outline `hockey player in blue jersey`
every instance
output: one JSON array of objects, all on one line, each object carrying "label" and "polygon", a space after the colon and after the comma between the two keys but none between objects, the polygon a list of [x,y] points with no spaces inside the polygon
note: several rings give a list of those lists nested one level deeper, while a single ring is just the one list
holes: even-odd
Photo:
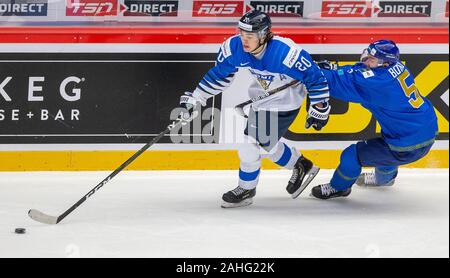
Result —
[{"label": "hockey player in blue jersey", "polygon": [[[184,110],[179,117],[189,120],[195,117],[193,108],[199,103],[205,105],[207,99],[222,92],[230,85],[238,69],[248,70],[253,77],[253,81],[248,90],[249,97],[253,98],[264,95],[269,91],[282,87],[287,84],[294,84],[278,93],[254,103],[249,111],[248,120],[244,133],[248,143],[242,144],[237,148],[240,160],[239,181],[238,187],[224,194],[222,198],[224,202],[222,207],[226,208],[250,205],[255,194],[260,172],[261,158],[268,158],[277,164],[288,169],[292,169],[293,173],[286,189],[295,199],[315,176],[319,170],[313,163],[302,155],[296,150],[279,141],[286,132],[298,114],[307,89],[311,100],[306,123],[307,128],[312,127],[319,131],[327,123],[330,110],[328,86],[327,81],[320,69],[313,61],[308,53],[291,40],[273,35],[271,31],[271,20],[267,14],[254,10],[246,14],[240,19],[238,27],[239,34],[226,40],[221,47],[216,62],[216,66],[209,70],[192,93],[186,93],[181,97],[180,105]],[[270,134],[270,140],[264,140],[267,134],[273,131],[275,126],[275,134]],[[295,79],[301,82],[294,85]]]},{"label": "hockey player in blue jersey", "polygon": [[[411,163],[425,156],[429,151],[434,143],[438,130],[437,119],[433,106],[430,101],[422,97],[409,70],[399,59],[400,54],[398,48],[394,42],[389,40],[381,40],[371,44],[364,51],[361,57],[361,62],[351,66],[338,67],[326,61],[319,62],[329,83],[330,95],[337,99],[350,102],[359,103],[371,112],[381,126],[381,137],[359,142],[350,146],[343,151],[340,160],[340,164],[334,173],[330,183],[320,185],[312,188],[312,195],[321,199],[325,199],[343,196],[348,196],[354,183],[363,186],[389,186],[393,185],[398,172],[398,166]],[[375,167],[375,171],[361,174],[363,167]]]}]

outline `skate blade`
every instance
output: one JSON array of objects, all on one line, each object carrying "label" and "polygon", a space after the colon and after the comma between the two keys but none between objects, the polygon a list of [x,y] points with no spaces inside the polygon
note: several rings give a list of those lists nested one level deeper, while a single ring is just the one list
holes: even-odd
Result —
[{"label": "skate blade", "polygon": [[292,194],[291,195],[292,199],[296,199],[306,188],[317,175],[319,173],[320,169],[319,167],[313,166],[311,170],[306,174],[306,179],[298,189]]},{"label": "skate blade", "polygon": [[223,202],[221,206],[223,208],[234,208],[248,206],[252,204],[253,202],[252,198],[251,198],[244,200],[238,203],[233,203]]},{"label": "skate blade", "polygon": [[372,184],[358,183],[354,183],[360,187],[365,188],[381,188],[392,187],[394,185],[395,181],[391,181],[385,184]]}]

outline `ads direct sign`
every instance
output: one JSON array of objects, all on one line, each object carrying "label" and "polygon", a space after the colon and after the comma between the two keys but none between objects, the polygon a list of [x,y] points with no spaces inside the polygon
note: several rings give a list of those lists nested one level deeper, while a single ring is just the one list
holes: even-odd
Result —
[{"label": "ads direct sign", "polygon": [[283,1],[250,1],[250,8],[258,10],[264,12],[268,14],[272,17],[303,17],[304,3],[303,1],[287,1],[289,2]]}]

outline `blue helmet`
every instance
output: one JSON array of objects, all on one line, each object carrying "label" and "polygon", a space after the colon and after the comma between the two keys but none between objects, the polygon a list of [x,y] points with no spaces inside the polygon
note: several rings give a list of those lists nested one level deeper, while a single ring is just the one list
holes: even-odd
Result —
[{"label": "blue helmet", "polygon": [[380,40],[373,43],[371,43],[367,49],[365,49],[361,57],[362,62],[369,55],[373,56],[379,60],[379,64],[380,66],[386,63],[389,64],[393,64],[398,62],[400,58],[400,52],[394,41],[388,40]]}]

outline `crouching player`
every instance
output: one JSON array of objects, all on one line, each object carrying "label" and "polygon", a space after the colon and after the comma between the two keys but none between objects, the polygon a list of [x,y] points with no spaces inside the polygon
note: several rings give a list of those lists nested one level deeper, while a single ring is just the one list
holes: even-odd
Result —
[{"label": "crouching player", "polygon": [[[381,126],[381,137],[359,142],[346,148],[341,155],[340,163],[329,183],[317,186],[312,189],[312,195],[317,198],[324,199],[348,196],[354,183],[364,186],[389,186],[393,185],[398,172],[398,166],[408,164],[418,160],[426,155],[434,143],[438,131],[437,118],[433,107],[429,100],[421,96],[419,90],[415,84],[414,78],[406,67],[399,59],[399,49],[393,41],[381,40],[371,44],[364,51],[361,57],[361,61],[352,66],[346,66],[340,67],[327,61],[318,62],[329,82],[330,95],[334,98],[349,102],[359,103],[371,112]],[[374,172],[361,174],[363,167],[376,167]]]}]

